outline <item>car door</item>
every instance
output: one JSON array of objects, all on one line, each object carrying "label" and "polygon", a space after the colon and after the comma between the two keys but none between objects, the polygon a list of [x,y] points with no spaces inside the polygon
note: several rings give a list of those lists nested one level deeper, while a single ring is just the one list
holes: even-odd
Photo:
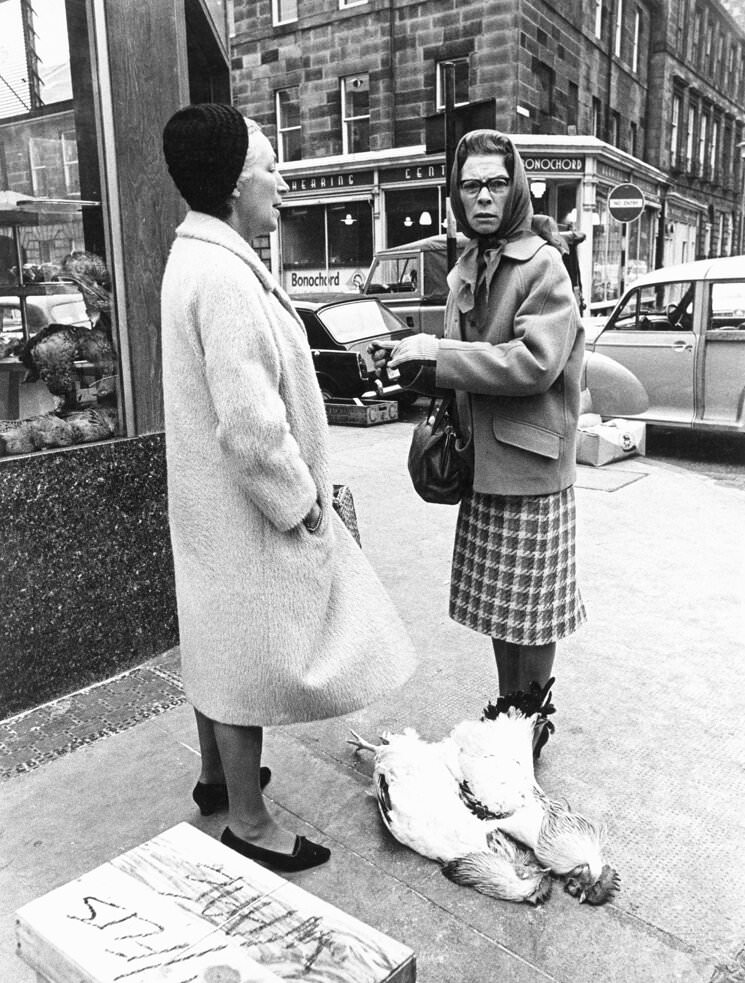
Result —
[{"label": "car door", "polygon": [[666,422],[677,425],[692,425],[696,410],[695,379],[697,336],[694,330],[694,308],[697,284],[691,280],[641,286],[631,290],[595,342],[594,350],[611,357],[634,373],[646,389],[649,399],[649,409],[639,417],[652,421]]},{"label": "car door", "polygon": [[745,402],[745,277],[741,279],[707,281],[703,299],[705,343],[701,376],[703,393],[701,417],[703,425],[727,428],[743,425],[743,406]]}]

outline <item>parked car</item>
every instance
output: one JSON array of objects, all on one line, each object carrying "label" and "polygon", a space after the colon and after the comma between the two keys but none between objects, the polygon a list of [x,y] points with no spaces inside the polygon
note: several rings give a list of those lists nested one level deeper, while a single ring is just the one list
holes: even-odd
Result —
[{"label": "parked car", "polygon": [[[417,240],[408,244],[377,251],[361,288],[362,295],[375,297],[398,315],[413,332],[423,332],[442,337],[444,326],[444,309],[448,291],[447,282],[447,239],[444,234]],[[568,247],[564,261],[570,276],[581,311],[585,308],[575,247],[586,238],[584,234],[567,231],[561,233]],[[456,238],[456,251],[459,255],[469,240],[459,233]]]},{"label": "parked car", "polygon": [[394,341],[413,333],[402,321],[376,299],[353,296],[331,301],[314,298],[293,298],[293,304],[305,327],[312,352],[318,381],[325,398],[374,396],[397,400],[403,403],[414,402],[415,395],[404,391],[394,380],[376,378],[372,360],[367,351],[368,345],[374,341]]},{"label": "parked car", "polygon": [[646,389],[650,407],[637,417],[653,424],[702,430],[745,433],[745,255],[699,261],[658,270],[640,277],[624,294],[610,316],[604,329],[590,345],[590,349],[611,357],[634,373]]}]

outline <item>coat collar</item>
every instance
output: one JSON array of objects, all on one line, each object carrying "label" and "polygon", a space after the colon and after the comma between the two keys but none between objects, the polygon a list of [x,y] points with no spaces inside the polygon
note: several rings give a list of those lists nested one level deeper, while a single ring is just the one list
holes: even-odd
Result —
[{"label": "coat collar", "polygon": [[288,296],[251,246],[240,234],[223,220],[197,211],[189,211],[184,220],[176,229],[176,238],[195,239],[219,245],[231,251],[247,264],[267,291],[273,293],[298,324],[305,329]]},{"label": "coat collar", "polygon": [[[466,247],[460,259],[447,276],[448,286],[455,296],[457,305],[462,314],[474,309],[477,287],[477,263],[478,241],[474,238]],[[547,241],[536,234],[529,233],[506,242],[498,248],[487,250],[485,254],[486,259],[485,280],[487,298],[490,283],[502,258],[506,257],[517,262],[524,262],[530,259]]]}]

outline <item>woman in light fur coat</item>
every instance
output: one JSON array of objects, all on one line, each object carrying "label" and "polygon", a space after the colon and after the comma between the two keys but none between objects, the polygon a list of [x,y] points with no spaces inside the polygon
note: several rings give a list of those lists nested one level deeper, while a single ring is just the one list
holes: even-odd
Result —
[{"label": "woman in light fur coat", "polygon": [[276,871],[301,870],[327,861],[330,851],[282,828],[268,810],[261,790],[271,775],[261,764],[263,727],[341,715],[375,701],[404,682],[414,669],[414,654],[408,635],[375,573],[333,509],[325,410],[304,329],[288,298],[248,243],[276,229],[278,206],[287,187],[277,169],[273,149],[257,125],[228,105],[203,104],[179,110],[164,129],[164,153],[172,178],[191,209],[176,234],[162,284],[162,333],[169,510],[177,592],[184,691],[196,710],[203,769],[193,795],[204,815],[228,806],[228,822],[221,841]]}]

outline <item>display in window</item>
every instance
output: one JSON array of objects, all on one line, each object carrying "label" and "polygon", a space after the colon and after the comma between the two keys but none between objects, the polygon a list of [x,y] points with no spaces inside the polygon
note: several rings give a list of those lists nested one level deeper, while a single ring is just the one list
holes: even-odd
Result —
[{"label": "display in window", "polygon": [[20,197],[14,196],[14,208],[0,209],[0,224],[4,216],[13,232],[11,240],[15,263],[6,267],[9,283],[2,289],[8,293],[0,297],[0,455],[12,455],[106,439],[115,435],[118,427],[117,388],[117,364],[112,325],[112,283],[107,267],[100,255],[83,250],[72,250],[56,261],[23,262],[32,252],[36,261],[53,250],[39,250],[39,243],[68,242],[76,223],[74,218],[70,227],[59,214],[52,229],[49,212],[45,226],[41,212],[24,214]]}]

